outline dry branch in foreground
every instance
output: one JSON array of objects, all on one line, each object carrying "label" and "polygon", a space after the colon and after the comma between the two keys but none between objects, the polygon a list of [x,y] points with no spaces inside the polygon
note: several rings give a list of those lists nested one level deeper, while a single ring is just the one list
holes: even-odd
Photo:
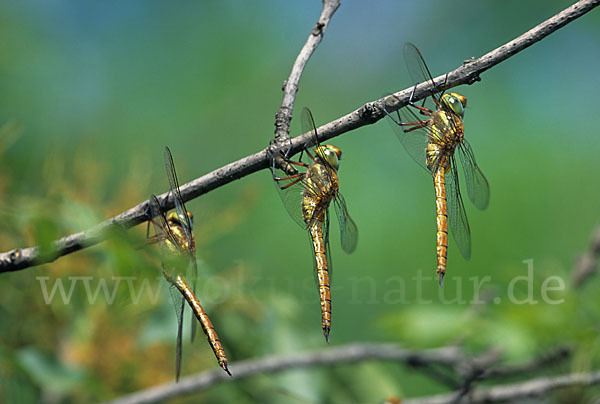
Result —
[{"label": "dry branch in foreground", "polygon": [[[500,366],[497,352],[491,350],[479,356],[471,357],[457,347],[453,346],[424,350],[413,350],[403,349],[393,344],[350,344],[311,352],[304,352],[288,355],[273,356],[236,362],[230,365],[231,377],[216,369],[183,378],[177,383],[170,383],[140,391],[118,399],[106,404],[146,404],[160,402],[167,399],[195,393],[202,391],[222,383],[229,383],[267,373],[274,373],[303,368],[356,363],[364,361],[380,361],[395,362],[420,371],[442,383],[435,374],[430,373],[430,369],[437,369],[449,375],[462,375],[466,372],[471,374],[473,369],[486,369],[490,371],[490,379],[500,376],[506,376],[506,372],[514,371],[513,376],[521,374],[525,371],[532,372],[548,366],[565,357],[565,350],[561,348],[526,362],[510,366]],[[515,388],[515,397],[521,397],[528,393],[542,394],[550,390],[571,385],[581,385],[587,382],[583,377],[561,376],[563,378],[537,379],[527,382],[487,389],[476,389],[467,393],[465,397],[473,396],[482,398],[507,397],[511,388]],[[421,404],[428,403],[449,403],[456,400],[457,392],[416,400],[409,400],[405,403]],[[600,373],[586,383],[595,385],[600,382]],[[496,376],[492,372],[494,368],[503,369]]]}]

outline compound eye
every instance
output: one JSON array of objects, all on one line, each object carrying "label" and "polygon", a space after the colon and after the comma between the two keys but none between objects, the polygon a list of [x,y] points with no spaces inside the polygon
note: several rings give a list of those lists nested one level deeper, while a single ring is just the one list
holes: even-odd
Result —
[{"label": "compound eye", "polygon": [[[463,118],[464,114],[464,105],[466,105],[466,98],[454,93],[444,94],[442,97],[442,102],[452,110],[456,114]],[[463,102],[464,99],[464,104]]]},{"label": "compound eye", "polygon": [[332,168],[336,170],[339,168],[339,156],[341,156],[341,151],[337,148],[333,146],[328,145],[324,145],[318,147],[316,151],[317,155],[326,163]]}]

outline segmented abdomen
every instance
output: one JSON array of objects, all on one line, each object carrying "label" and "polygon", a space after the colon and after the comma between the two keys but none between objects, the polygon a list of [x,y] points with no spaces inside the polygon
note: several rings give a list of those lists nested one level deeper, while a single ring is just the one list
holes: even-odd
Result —
[{"label": "segmented abdomen", "polygon": [[439,167],[434,174],[434,181],[436,208],[436,214],[437,230],[436,234],[437,252],[437,269],[436,271],[441,285],[441,283],[446,271],[447,251],[448,243],[448,228],[447,203],[445,185],[445,178],[444,167]]},{"label": "segmented abdomen", "polygon": [[317,277],[322,317],[322,327],[325,338],[328,341],[331,325],[331,297],[329,275],[329,271],[326,254],[326,246],[324,241],[322,228],[323,222],[318,220],[314,220],[309,230],[314,250],[314,254],[316,262]]},{"label": "segmented abdomen", "polygon": [[176,276],[175,285],[182,294],[192,309],[201,326],[216,357],[220,366],[229,374],[228,363],[225,352],[213,325],[208,316],[189,285],[182,276]]}]

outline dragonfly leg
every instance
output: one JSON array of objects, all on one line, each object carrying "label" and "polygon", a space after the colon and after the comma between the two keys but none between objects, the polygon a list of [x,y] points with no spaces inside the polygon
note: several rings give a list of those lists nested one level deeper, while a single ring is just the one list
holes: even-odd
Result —
[{"label": "dragonfly leg", "polygon": [[150,203],[150,199],[149,202],[144,213],[145,216],[149,218],[148,222],[147,220],[147,225],[146,238],[149,238],[150,224],[151,220],[154,223],[152,219],[153,219],[151,214]]},{"label": "dragonfly leg", "polygon": [[418,83],[416,83],[413,88],[411,92],[411,94],[409,98],[409,103],[412,103],[414,99],[414,94],[415,94]]},{"label": "dragonfly leg", "polygon": [[287,162],[290,164],[306,168],[310,167],[309,166],[309,165],[300,161],[296,161],[288,160]]},{"label": "dragonfly leg", "polygon": [[[445,87],[447,83],[448,73],[446,73],[443,85],[442,84],[442,88],[446,88]],[[440,95],[439,93],[439,95],[440,100],[443,94],[444,94],[446,90],[444,90]]]},{"label": "dragonfly leg", "polygon": [[[423,115],[430,116],[433,112],[431,109],[424,107],[425,102],[426,98],[424,98],[422,103],[421,106],[417,105],[414,101],[414,95],[417,87],[416,83],[411,92],[411,94],[409,98],[408,105],[409,105],[419,110],[419,113]],[[435,103],[439,106],[439,105],[435,97],[432,96],[433,99]]]},{"label": "dragonfly leg", "polygon": [[[280,178],[276,179],[276,182],[278,186],[281,190],[284,190],[292,186],[302,180],[303,176],[299,175],[301,174],[297,174],[289,177]],[[283,186],[279,184],[279,180],[283,180],[294,179],[292,178],[296,178],[295,180]]]},{"label": "dragonfly leg", "polygon": [[[421,121],[417,122],[405,123],[400,123],[400,126],[402,126],[405,133],[409,132],[426,127],[428,125],[428,121]],[[413,126],[409,128],[403,128],[407,126]]]},{"label": "dragonfly leg", "polygon": [[150,233],[150,223],[152,223],[156,226],[160,226],[160,224],[156,222],[153,218],[149,219],[148,219],[147,223],[146,242],[152,244],[153,244],[160,241],[165,240],[165,239],[164,235],[156,234],[154,236],[150,236],[149,231]]},{"label": "dragonfly leg", "polygon": [[[409,105],[414,108],[418,110],[419,110],[420,114],[428,116],[430,116],[434,113],[433,112],[431,109],[421,106],[418,105],[413,102],[409,101]],[[437,99],[436,101],[434,97],[434,102],[435,100],[437,104]]]}]

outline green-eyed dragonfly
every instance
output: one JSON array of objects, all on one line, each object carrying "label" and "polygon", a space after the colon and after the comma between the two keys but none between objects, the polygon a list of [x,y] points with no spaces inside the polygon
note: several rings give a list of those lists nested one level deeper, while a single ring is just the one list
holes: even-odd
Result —
[{"label": "green-eyed dragonfly", "polygon": [[[433,178],[435,193],[437,229],[436,237],[437,245],[437,273],[441,284],[446,271],[448,239],[448,226],[452,231],[453,238],[464,258],[469,260],[471,252],[471,234],[460,190],[456,155],[458,155],[462,166],[469,198],[478,209],[485,209],[489,202],[489,184],[476,162],[471,148],[464,135],[463,119],[467,101],[465,97],[456,93],[445,94],[435,82],[419,50],[412,43],[406,43],[404,53],[409,74],[415,86],[407,107],[402,108],[395,112],[386,111],[392,126],[411,157],[430,172]],[[432,89],[430,95],[419,105],[412,100],[417,85],[422,82],[430,83]]]},{"label": "green-eyed dragonfly", "polygon": [[164,277],[170,285],[171,294],[176,310],[178,322],[176,359],[176,378],[179,379],[181,365],[182,345],[182,329],[184,308],[186,300],[192,311],[192,339],[194,338],[195,326],[194,315],[199,321],[220,366],[229,374],[228,363],[224,350],[212,323],[196,296],[194,288],[190,286],[186,279],[186,271],[191,273],[190,279],[195,280],[197,276],[197,267],[194,236],[193,235],[193,216],[185,207],[180,191],[172,156],[169,148],[165,147],[164,153],[167,173],[170,186],[170,194],[174,201],[175,211],[169,213],[167,217],[156,196],[151,194],[149,201],[150,220],[154,225],[157,234],[149,239],[160,244],[162,252],[162,268]]},{"label": "green-eyed dragonfly", "polygon": [[[350,253],[356,249],[358,233],[356,225],[348,213],[345,201],[339,190],[338,168],[341,157],[341,150],[335,146],[327,145],[319,145],[316,127],[313,116],[309,109],[305,108],[302,114],[302,125],[305,133],[312,133],[316,147],[304,149],[298,161],[291,160],[285,156],[285,161],[303,171],[290,174],[274,168],[273,162],[273,177],[285,206],[292,218],[304,229],[308,231],[314,255],[314,265],[320,300],[322,319],[322,329],[325,337],[328,342],[331,325],[331,304],[330,277],[332,268],[329,241],[329,225],[330,221],[329,208],[332,202],[335,209],[340,227],[341,235],[341,244],[344,251]],[[302,161],[304,153],[308,158],[306,162]]]}]

